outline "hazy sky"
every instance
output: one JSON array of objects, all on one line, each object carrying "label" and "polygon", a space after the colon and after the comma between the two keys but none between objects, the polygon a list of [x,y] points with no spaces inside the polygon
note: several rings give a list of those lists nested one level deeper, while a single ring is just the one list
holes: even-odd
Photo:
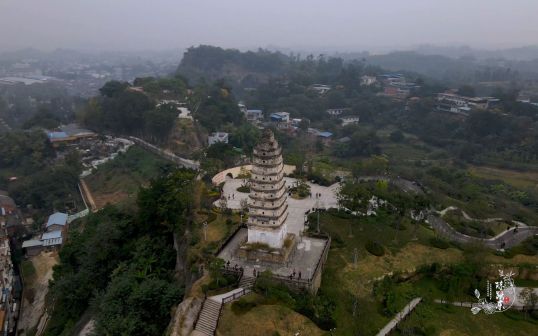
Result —
[{"label": "hazy sky", "polygon": [[277,46],[291,48],[324,47],[340,47],[343,51],[390,47],[398,48],[427,43],[442,45],[455,45],[466,44],[477,47],[499,47],[538,44],[538,0],[285,0],[0,0],[0,51],[25,47],[48,49],[62,48],[122,50],[172,49],[201,44],[208,44],[237,48]]}]

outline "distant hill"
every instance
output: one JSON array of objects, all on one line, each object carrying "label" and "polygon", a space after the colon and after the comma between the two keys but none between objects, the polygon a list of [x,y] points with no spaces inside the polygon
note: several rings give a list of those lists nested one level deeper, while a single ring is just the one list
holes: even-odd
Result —
[{"label": "distant hill", "polygon": [[271,76],[277,76],[284,73],[290,60],[289,57],[279,52],[272,52],[261,49],[255,52],[251,51],[244,52],[234,49],[225,49],[213,46],[201,45],[201,46],[189,48],[185,53],[177,70],[178,73],[195,83],[203,79],[210,82],[215,80],[224,78],[230,82],[239,84],[244,87],[252,86],[256,86],[260,83],[265,81]]},{"label": "distant hill", "polygon": [[477,59],[471,55],[458,58],[454,58],[440,55],[426,55],[413,51],[402,51],[381,55],[372,55],[365,57],[366,62],[392,71],[410,71],[450,83],[457,85],[464,83],[489,82],[500,81],[514,81],[530,79],[538,79],[538,59],[522,61],[499,59]]},{"label": "distant hill", "polygon": [[488,50],[480,49],[476,49],[466,46],[443,47],[432,45],[422,45],[414,49],[415,52],[425,55],[440,55],[453,58],[470,57],[482,60],[489,59],[502,59],[510,61],[532,61],[538,59],[538,45],[513,48]]}]

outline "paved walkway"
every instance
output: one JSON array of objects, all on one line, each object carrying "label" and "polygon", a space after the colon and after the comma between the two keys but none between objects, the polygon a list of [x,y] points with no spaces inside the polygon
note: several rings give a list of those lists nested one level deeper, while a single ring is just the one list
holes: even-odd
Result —
[{"label": "paved walkway", "polygon": [[160,156],[165,159],[174,163],[182,167],[189,168],[189,169],[198,170],[200,167],[200,162],[191,160],[180,157],[169,151],[160,148],[141,139],[136,137],[130,136],[129,138],[136,143],[146,149]]},{"label": "paved walkway", "polygon": [[[494,238],[486,239],[469,236],[458,232],[443,219],[430,213],[427,217],[428,222],[436,232],[446,237],[450,240],[465,244],[472,243],[480,243],[494,249],[509,248],[517,245],[527,239],[538,234],[538,227],[533,226],[517,228],[517,233],[515,228],[513,228],[500,234]],[[504,242],[504,248],[502,245]]]},{"label": "paved walkway", "polygon": [[419,297],[410,301],[403,309],[403,310],[398,313],[395,318],[394,318],[382,329],[377,333],[377,336],[384,336],[389,334],[392,330],[396,328],[399,323],[412,312],[421,301],[422,299]]}]

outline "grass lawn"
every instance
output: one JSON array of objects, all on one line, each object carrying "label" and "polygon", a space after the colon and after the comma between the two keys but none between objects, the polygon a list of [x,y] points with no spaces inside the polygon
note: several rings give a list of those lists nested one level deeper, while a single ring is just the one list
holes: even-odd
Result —
[{"label": "grass lawn", "polygon": [[400,162],[403,161],[407,161],[428,160],[432,154],[432,149],[424,145],[415,145],[404,143],[385,143],[381,145],[382,152],[388,156],[390,161],[396,161]]},{"label": "grass lawn", "polygon": [[128,199],[135,197],[140,187],[148,183],[150,179],[158,176],[161,172],[161,168],[169,164],[169,162],[137,146],[133,146],[125,153],[99,167],[96,172],[84,179],[90,189],[96,203],[97,208],[101,208],[108,203],[115,204]]},{"label": "grass lawn", "polygon": [[469,172],[475,176],[486,179],[501,180],[506,183],[518,188],[532,188],[538,191],[538,173],[535,171],[520,172],[520,171],[483,166],[473,166],[469,168]]},{"label": "grass lawn", "polygon": [[26,281],[31,281],[36,274],[36,270],[31,260],[23,260],[21,263],[20,267],[23,277]]},{"label": "grass lawn", "polygon": [[503,220],[499,221],[485,222],[472,220],[468,220],[464,218],[460,211],[449,211],[443,218],[457,231],[465,234],[471,236],[482,238],[489,238],[497,236],[497,235],[506,231],[508,227],[512,227],[515,225]]},{"label": "grass lawn", "polygon": [[[247,336],[270,335],[292,336],[299,335],[310,336],[325,335],[326,333],[318,328],[312,321],[288,308],[280,305],[266,305],[260,304],[255,306],[247,311],[235,313],[232,309],[232,304],[225,304],[219,323],[216,335],[238,335]],[[260,297],[256,294],[249,294],[242,299],[249,302],[258,302]]]},{"label": "grass lawn", "polygon": [[[422,225],[418,225],[416,233],[418,239],[414,240],[414,226],[409,223],[404,225],[406,229],[398,232],[393,224],[396,218],[386,215],[366,218],[344,219],[326,214],[320,217],[321,229],[332,234],[333,242],[324,270],[321,290],[336,301],[335,317],[337,325],[336,335],[372,335],[378,332],[392,317],[384,316],[381,312],[381,304],[373,297],[373,283],[385,275],[397,272],[410,274],[420,266],[433,263],[448,264],[458,263],[464,260],[464,252],[456,248],[439,249],[431,246],[429,242],[434,235],[433,231]],[[397,287],[401,294],[396,305],[402,308],[414,297],[444,298],[444,294],[432,280],[425,278],[415,281],[406,281]],[[484,262],[495,264],[517,265],[522,264],[538,264],[538,256],[517,255],[510,260],[487,252],[484,258]],[[369,253],[364,247],[366,242],[371,239],[385,246],[385,256],[377,257]],[[354,249],[358,252],[358,264],[354,265]],[[353,313],[353,305],[357,307],[354,317]]]},{"label": "grass lawn", "polygon": [[481,335],[490,335],[494,336],[509,335],[514,335],[527,336],[536,335],[538,330],[538,321],[528,317],[527,320],[522,312],[510,311],[488,315],[481,313],[473,315],[469,308],[464,308],[425,302],[422,302],[417,308],[400,326],[400,330],[394,334],[399,335],[408,335],[412,334],[419,335],[417,331],[422,330],[429,331],[431,335],[441,335],[445,336],[466,335],[470,336]]}]

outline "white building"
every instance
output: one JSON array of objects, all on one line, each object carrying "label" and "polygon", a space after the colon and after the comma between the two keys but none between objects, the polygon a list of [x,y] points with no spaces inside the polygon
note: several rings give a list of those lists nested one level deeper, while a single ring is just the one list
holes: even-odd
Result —
[{"label": "white building", "polygon": [[248,121],[253,123],[257,123],[257,122],[262,120],[263,118],[263,111],[258,109],[247,109],[249,110],[245,110],[245,116],[247,120]]},{"label": "white building", "polygon": [[375,76],[371,76],[365,75],[361,77],[361,86],[370,86],[376,83],[377,81],[376,77]]},{"label": "white building", "polygon": [[331,109],[327,109],[326,112],[326,113],[332,116],[339,116],[343,114],[345,112],[349,110],[349,108],[335,108]]},{"label": "white building", "polygon": [[315,91],[319,94],[322,95],[328,92],[331,88],[330,86],[322,84],[313,84],[311,87],[311,89]]},{"label": "white building", "polygon": [[340,118],[341,122],[342,122],[342,126],[346,126],[352,124],[358,124],[360,119],[359,116],[348,116]]},{"label": "white building", "polygon": [[208,136],[208,145],[210,146],[217,143],[228,143],[229,135],[228,133],[224,132],[215,132]]}]

